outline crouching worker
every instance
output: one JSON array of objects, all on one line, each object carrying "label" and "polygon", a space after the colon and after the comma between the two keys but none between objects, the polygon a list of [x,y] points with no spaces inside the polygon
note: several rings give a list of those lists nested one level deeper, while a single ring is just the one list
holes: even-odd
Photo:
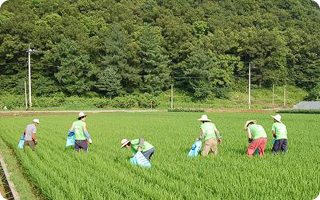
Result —
[{"label": "crouching worker", "polygon": [[155,150],[154,146],[149,143],[150,142],[144,141],[143,137],[138,139],[131,140],[123,139],[121,142],[121,148],[126,147],[129,151],[131,150],[133,154],[137,154],[135,153],[140,152],[146,157],[149,161],[153,154],[154,154]]},{"label": "crouching worker", "polygon": [[30,124],[26,126],[24,134],[25,136],[24,146],[23,147],[25,152],[26,145],[27,146],[31,146],[29,147],[33,150],[31,151],[35,151],[35,147],[37,144],[37,140],[36,135],[38,124],[40,123],[39,119],[34,119],[32,124]]},{"label": "crouching worker", "polygon": [[88,150],[88,141],[91,145],[92,141],[91,138],[86,126],[86,116],[84,112],[80,112],[78,116],[79,116],[77,121],[73,122],[73,123],[69,131],[72,132],[74,132],[75,136],[75,151],[78,152],[79,152],[80,149],[83,149],[86,153]]},{"label": "crouching worker", "polygon": [[257,148],[259,151],[259,155],[260,157],[264,157],[264,153],[267,141],[267,136],[266,132],[262,126],[257,124],[255,120],[250,120],[246,122],[244,128],[247,131],[248,135],[249,145],[247,151],[247,156],[249,157],[253,157],[254,153],[256,150]]},{"label": "crouching worker", "polygon": [[274,122],[272,126],[272,130],[273,136],[275,139],[275,141],[272,149],[272,153],[278,153],[279,151],[283,152],[287,152],[287,129],[285,125],[281,122],[281,117],[278,113],[276,116],[272,116],[270,117],[274,118]]},{"label": "crouching worker", "polygon": [[[202,156],[206,156],[211,152],[213,152],[215,156],[216,155],[218,154],[217,143],[217,141],[220,145],[222,142],[222,138],[220,134],[220,133],[216,127],[207,116],[208,115],[202,115],[202,116],[198,121],[202,122],[201,126],[200,127],[202,131],[201,135],[196,139],[199,140],[203,140],[204,138],[204,145],[203,149],[201,153]],[[218,137],[218,141],[217,139]]]}]

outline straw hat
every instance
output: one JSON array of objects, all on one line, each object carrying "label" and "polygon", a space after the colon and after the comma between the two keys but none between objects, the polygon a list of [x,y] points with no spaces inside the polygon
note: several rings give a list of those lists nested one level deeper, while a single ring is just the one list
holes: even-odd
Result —
[{"label": "straw hat", "polygon": [[130,144],[130,140],[124,139],[121,141],[121,148],[122,148],[128,144],[129,142]]},{"label": "straw hat", "polygon": [[79,118],[87,116],[84,112],[80,112],[78,116],[79,116]]},{"label": "straw hat", "polygon": [[278,113],[276,116],[272,116],[272,115],[270,116],[276,120],[276,121],[281,122],[281,117]]},{"label": "straw hat", "polygon": [[39,124],[40,123],[39,119],[35,119],[34,118],[33,123],[35,123]]},{"label": "straw hat", "polygon": [[248,125],[251,123],[257,124],[255,123],[257,123],[256,120],[249,120],[245,123],[244,130],[247,130]]},{"label": "straw hat", "polygon": [[206,116],[208,115],[203,114],[205,115],[202,115],[200,119],[196,119],[199,121],[205,121],[210,122],[211,120]]}]

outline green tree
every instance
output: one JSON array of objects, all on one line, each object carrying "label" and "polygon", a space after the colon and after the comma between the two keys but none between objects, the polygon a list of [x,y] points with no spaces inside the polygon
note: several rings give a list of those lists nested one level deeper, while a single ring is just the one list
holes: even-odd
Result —
[{"label": "green tree", "polygon": [[112,97],[117,96],[122,88],[121,85],[121,76],[118,74],[117,73],[115,69],[111,67],[108,67],[106,68],[98,74],[98,79],[95,85],[95,86],[99,91],[101,93],[107,96]]},{"label": "green tree", "polygon": [[128,91],[132,91],[140,85],[141,79],[138,73],[140,72],[135,67],[136,61],[133,61],[136,53],[136,49],[132,48],[133,43],[125,29],[121,25],[117,24],[113,24],[108,28],[102,29],[100,33],[101,35],[100,37],[102,41],[101,49],[100,51],[102,55],[101,60],[100,69],[103,70],[106,68],[111,68],[116,71],[120,78],[122,86]]},{"label": "green tree", "polygon": [[232,87],[233,81],[233,73],[236,63],[237,59],[230,56],[220,55],[222,56],[216,55],[211,51],[207,49],[200,43],[195,46],[191,53],[190,57],[186,61],[186,65],[184,71],[184,75],[188,78],[187,81],[186,89],[194,95],[197,99],[202,100],[206,98],[212,94],[217,97],[221,98],[227,96],[228,88]]},{"label": "green tree", "polygon": [[75,41],[65,39],[57,45],[57,52],[55,52],[55,57],[60,63],[57,74],[55,72],[55,76],[60,84],[61,90],[65,92],[69,95],[82,95],[91,90],[94,84],[94,78],[97,72],[96,67],[89,61],[89,57],[85,52],[81,50]]},{"label": "green tree", "polygon": [[164,49],[161,45],[163,38],[160,33],[160,30],[153,27],[149,25],[145,25],[142,29],[140,34],[138,38],[139,52],[138,54],[140,58],[140,74],[142,77],[143,82],[142,85],[141,90],[147,92],[158,92],[169,87],[170,77],[170,71],[168,67],[169,60],[166,54]]},{"label": "green tree", "polygon": [[[121,86],[114,95],[122,95],[127,93],[142,92],[156,93],[167,89],[172,82],[176,87],[195,93],[195,88],[205,85],[196,95],[201,99],[213,93],[221,98],[227,89],[239,89],[233,86],[234,81],[243,82],[247,80],[248,62],[253,63],[253,83],[262,87],[269,87],[273,84],[286,84],[295,85],[309,91],[313,90],[319,84],[320,64],[320,36],[319,7],[311,0],[277,0],[252,1],[246,0],[217,0],[213,1],[203,0],[143,0],[131,1],[109,0],[81,0],[77,1],[53,0],[12,0],[7,2],[0,8],[0,67],[1,91],[13,93],[21,93],[27,70],[26,61],[27,56],[26,51],[29,45],[43,53],[32,55],[32,79],[37,95],[50,95],[49,91],[60,92],[69,95],[85,95],[86,93],[106,95],[108,85],[98,89],[96,85],[103,85],[102,71],[110,75],[110,79],[120,80]],[[217,79],[211,75],[200,81],[183,78],[195,75],[204,76],[218,69],[223,84],[210,83]]]},{"label": "green tree", "polygon": [[307,34],[301,30],[296,30],[290,29],[285,33],[288,38],[288,45],[290,49],[287,60],[289,66],[290,66],[289,70],[290,76],[291,81],[297,85],[309,91],[316,87],[320,82],[320,52],[319,48],[320,42],[320,37],[316,35],[315,36],[311,36]]},{"label": "green tree", "polygon": [[267,29],[259,30],[250,28],[244,30],[240,35],[239,41],[239,45],[238,50],[239,54],[244,61],[249,62],[254,66],[253,71],[254,71],[253,82],[258,84],[260,86],[269,86],[276,82],[280,84],[286,82],[288,73],[286,66],[286,60],[288,49],[284,40],[280,32],[276,30],[271,31],[265,30]]}]

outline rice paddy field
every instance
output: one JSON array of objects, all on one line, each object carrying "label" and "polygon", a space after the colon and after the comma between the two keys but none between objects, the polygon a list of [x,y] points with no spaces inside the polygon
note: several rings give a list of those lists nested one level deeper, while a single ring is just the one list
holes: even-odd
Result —
[{"label": "rice paddy field", "polygon": [[[213,121],[223,136],[223,143],[218,147],[219,153],[217,157],[212,156],[204,157],[188,158],[187,154],[196,138],[200,134],[199,123],[196,119],[201,117],[201,113],[176,113],[158,112],[156,113],[116,113],[92,114],[87,117],[87,125],[93,141],[88,153],[76,153],[71,150],[65,150],[67,131],[78,115],[66,115],[38,116],[41,122],[37,130],[38,144],[34,153],[28,148],[26,152],[16,149],[19,139],[26,125],[30,123],[34,117],[0,117],[0,135],[5,144],[13,149],[16,157],[28,178],[45,199],[60,200],[69,200],[136,199],[279,199],[283,200],[304,199],[308,200],[315,199],[320,193],[320,115],[294,114],[282,114],[282,120],[288,127],[288,154],[271,155],[272,141],[271,128],[273,121],[269,114],[225,113],[208,113],[208,117]],[[244,121],[255,118],[266,130],[268,134],[268,142],[264,160],[258,157],[246,158],[247,138],[246,133],[243,129]],[[152,169],[145,169],[133,165],[128,161],[132,155],[128,150],[120,148],[120,140],[125,139],[136,139],[141,137],[155,146],[156,151],[151,160]]]}]

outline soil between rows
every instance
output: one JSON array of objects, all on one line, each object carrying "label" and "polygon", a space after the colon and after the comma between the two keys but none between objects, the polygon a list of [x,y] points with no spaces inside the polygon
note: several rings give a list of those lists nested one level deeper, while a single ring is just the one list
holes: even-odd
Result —
[{"label": "soil between rows", "polygon": [[[27,116],[46,115],[52,115],[73,114],[77,114],[81,111],[0,111],[0,117],[7,116]],[[205,109],[206,114],[207,113],[273,113],[276,111],[272,109],[241,109],[237,110],[209,109]],[[157,112],[162,110],[91,110],[89,111],[85,111],[83,112],[93,114],[98,113],[126,113],[147,112]]]}]

